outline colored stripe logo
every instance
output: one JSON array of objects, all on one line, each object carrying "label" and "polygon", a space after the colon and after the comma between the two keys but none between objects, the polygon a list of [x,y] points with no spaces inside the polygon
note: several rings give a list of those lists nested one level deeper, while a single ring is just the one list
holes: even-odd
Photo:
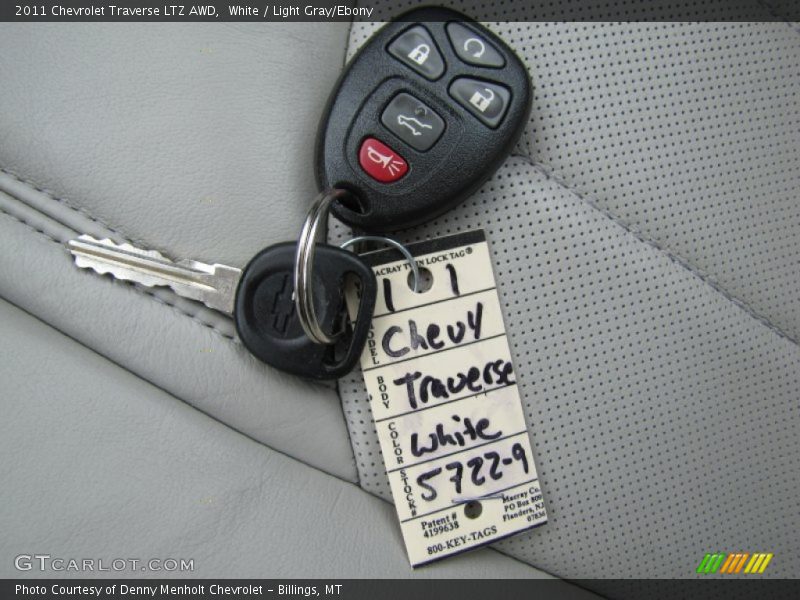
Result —
[{"label": "colored stripe logo", "polygon": [[712,574],[716,573],[729,574],[759,574],[763,573],[774,556],[773,553],[706,553],[696,570],[697,574]]}]

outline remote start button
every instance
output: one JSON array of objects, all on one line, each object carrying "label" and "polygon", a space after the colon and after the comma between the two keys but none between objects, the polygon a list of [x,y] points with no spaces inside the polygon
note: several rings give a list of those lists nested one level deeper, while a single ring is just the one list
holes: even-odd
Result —
[{"label": "remote start button", "polygon": [[388,146],[376,139],[371,137],[364,140],[361,146],[359,154],[359,162],[364,171],[374,179],[383,183],[390,183],[399,180],[408,172],[408,163],[398,154]]},{"label": "remote start button", "polygon": [[461,60],[480,67],[501,68],[505,65],[505,59],[489,42],[469,28],[457,22],[447,24],[447,32],[454,49]]}]

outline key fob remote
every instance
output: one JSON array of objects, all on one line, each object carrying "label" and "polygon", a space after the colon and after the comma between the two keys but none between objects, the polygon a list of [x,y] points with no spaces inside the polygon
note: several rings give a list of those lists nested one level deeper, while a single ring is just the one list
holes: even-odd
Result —
[{"label": "key fob remote", "polygon": [[[233,314],[238,335],[247,349],[257,358],[281,370],[303,377],[320,380],[335,379],[351,371],[361,356],[371,325],[377,286],[373,271],[355,254],[333,246],[318,244],[316,250],[312,292],[316,311],[320,324],[327,333],[347,328],[342,340],[337,345],[321,345],[314,343],[306,336],[298,319],[293,296],[293,274],[296,243],[287,242],[270,246],[255,256],[243,270],[237,289]],[[358,278],[361,288],[361,294],[357,319],[352,326],[348,324],[343,289],[348,273]]]},{"label": "key fob remote", "polygon": [[514,147],[530,114],[531,86],[527,70],[511,49],[483,26],[454,11],[441,8],[422,8],[407,13],[379,30],[352,59],[334,89],[320,123],[317,141],[317,179],[321,190],[339,186],[352,192],[348,201],[338,201],[331,207],[335,216],[355,228],[370,231],[399,230],[427,221],[460,203],[491,176]]}]

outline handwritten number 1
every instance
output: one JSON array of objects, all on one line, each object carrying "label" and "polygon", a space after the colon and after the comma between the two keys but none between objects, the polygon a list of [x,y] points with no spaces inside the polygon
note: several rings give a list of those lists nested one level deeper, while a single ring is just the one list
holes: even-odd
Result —
[{"label": "handwritten number 1", "polygon": [[391,312],[395,312],[395,308],[393,303],[391,282],[389,278],[383,278],[383,290],[385,302],[387,309]]},{"label": "handwritten number 1", "polygon": [[450,278],[451,290],[456,297],[460,295],[458,279],[457,273],[455,268],[452,264],[448,263],[445,267],[449,273]]}]

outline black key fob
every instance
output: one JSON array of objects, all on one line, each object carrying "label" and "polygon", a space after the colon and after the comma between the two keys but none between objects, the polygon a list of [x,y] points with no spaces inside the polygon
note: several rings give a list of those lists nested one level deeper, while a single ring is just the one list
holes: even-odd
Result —
[{"label": "black key fob", "polygon": [[[312,289],[313,300],[319,323],[326,332],[346,330],[339,343],[327,346],[314,343],[306,335],[298,319],[293,296],[293,275],[296,244],[291,241],[270,246],[255,256],[244,269],[236,293],[234,319],[238,335],[247,349],[258,359],[279,369],[306,378],[321,380],[338,378],[352,370],[361,356],[372,321],[377,287],[373,271],[355,254],[333,246],[318,244],[316,248]],[[361,291],[357,318],[351,326],[347,317],[344,296],[345,277],[352,275],[358,279]]]},{"label": "black key fob", "polygon": [[331,210],[341,220],[358,229],[370,231],[399,230],[427,221],[461,202],[493,174],[513,148],[527,122],[531,105],[531,86],[527,70],[511,49],[483,26],[450,9],[424,8],[411,11],[383,27],[365,44],[348,65],[332,94],[319,126],[317,144],[317,178],[320,189],[343,188],[352,192],[348,199],[335,202]]}]

